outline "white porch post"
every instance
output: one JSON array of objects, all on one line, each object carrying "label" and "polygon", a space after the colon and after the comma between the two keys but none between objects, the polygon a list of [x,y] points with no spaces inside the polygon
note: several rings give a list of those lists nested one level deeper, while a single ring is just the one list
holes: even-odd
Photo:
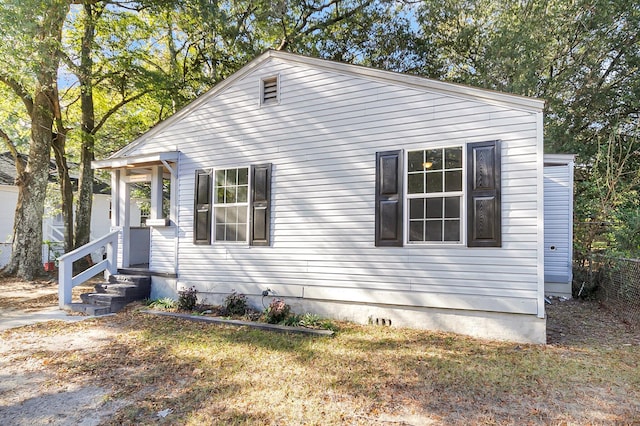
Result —
[{"label": "white porch post", "polygon": [[151,183],[151,196],[150,215],[150,219],[164,219],[163,210],[163,174],[164,170],[162,165],[159,166],[155,166],[152,168]]},{"label": "white porch post", "polygon": [[121,230],[122,239],[122,243],[120,247],[121,257],[121,265],[118,266],[125,268],[129,266],[130,252],[129,254],[130,228],[130,186],[127,181],[126,177],[123,172],[119,172],[120,178],[118,188],[118,210],[118,226]]},{"label": "white porch post", "polygon": [[115,227],[119,226],[119,194],[120,174],[121,174],[120,170],[112,170],[111,175],[111,226]]}]

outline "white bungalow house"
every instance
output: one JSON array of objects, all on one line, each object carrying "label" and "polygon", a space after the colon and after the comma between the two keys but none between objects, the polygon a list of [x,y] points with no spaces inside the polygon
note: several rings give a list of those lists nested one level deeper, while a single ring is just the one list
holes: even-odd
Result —
[{"label": "white bungalow house", "polygon": [[[204,95],[109,158],[93,162],[96,168],[112,170],[113,229],[119,230],[118,267],[129,268],[140,262],[152,275],[152,297],[175,295],[178,289],[194,286],[202,299],[218,304],[234,290],[244,293],[259,307],[263,292],[285,299],[298,312],[309,311],[335,318],[457,332],[473,336],[528,342],[546,342],[545,275],[543,101],[401,74],[268,50]],[[129,219],[131,184],[145,181],[152,187],[148,265],[138,260],[142,248]],[[171,203],[169,216],[162,215],[163,187]]]}]

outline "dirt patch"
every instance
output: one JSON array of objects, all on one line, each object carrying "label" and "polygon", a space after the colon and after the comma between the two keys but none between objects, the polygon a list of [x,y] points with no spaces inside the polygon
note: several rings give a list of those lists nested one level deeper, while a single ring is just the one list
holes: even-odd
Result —
[{"label": "dirt patch", "polygon": [[553,345],[576,346],[580,347],[597,345],[606,348],[612,348],[624,346],[640,346],[640,333],[637,327],[627,324],[622,321],[597,301],[588,301],[573,299],[563,301],[554,297],[546,307],[547,317],[547,343]]}]

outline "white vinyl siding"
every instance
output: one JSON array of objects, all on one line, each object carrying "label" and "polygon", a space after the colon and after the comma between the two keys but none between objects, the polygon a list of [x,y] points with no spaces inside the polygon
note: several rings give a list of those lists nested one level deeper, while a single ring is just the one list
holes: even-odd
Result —
[{"label": "white vinyl siding", "polygon": [[[544,249],[545,253],[545,279],[547,290],[551,293],[561,293],[566,296],[571,296],[572,266],[572,217],[573,213],[572,204],[572,165],[553,165],[544,167],[545,205],[544,204],[545,223]],[[556,284],[563,283],[562,287]]]},{"label": "white vinyl siding", "polygon": [[[179,165],[179,283],[196,286],[200,293],[228,294],[232,289],[257,296],[268,287],[279,295],[342,301],[538,314],[538,210],[539,144],[536,112],[413,87],[333,72],[303,64],[271,59],[225,88],[138,147],[135,153],[179,149],[182,153]],[[399,149],[410,151],[500,139],[502,143],[502,248],[468,248],[460,244],[438,245],[409,244],[402,247],[374,247],[375,152]],[[272,163],[271,246],[225,245],[196,246],[192,244],[194,169],[235,167],[239,161],[245,164]],[[255,87],[264,75],[279,75],[279,108],[260,108]]]}]

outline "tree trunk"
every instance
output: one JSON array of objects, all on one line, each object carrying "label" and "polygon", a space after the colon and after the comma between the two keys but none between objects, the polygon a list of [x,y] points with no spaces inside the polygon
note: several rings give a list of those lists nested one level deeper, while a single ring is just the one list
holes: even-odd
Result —
[{"label": "tree trunk", "polygon": [[4,271],[26,280],[32,280],[43,271],[42,260],[42,246],[43,240],[42,223],[49,172],[50,158],[50,150],[52,137],[53,115],[50,99],[47,93],[51,90],[40,87],[35,97],[31,123],[31,140],[27,165],[25,172],[17,181],[19,192],[16,208],[11,259]]},{"label": "tree trunk", "polygon": [[52,140],[52,145],[55,156],[55,160],[58,173],[59,184],[61,195],[61,206],[64,229],[64,251],[67,252],[73,250],[73,190],[65,155],[66,135],[58,132]]},{"label": "tree trunk", "polygon": [[85,2],[84,9],[84,32],[82,42],[80,64],[78,76],[81,88],[81,139],[82,143],[81,150],[80,172],[78,188],[78,196],[76,212],[75,240],[74,244],[76,248],[88,243],[90,239],[90,232],[93,192],[94,171],[91,167],[91,162],[94,158],[94,143],[95,118],[93,92],[93,70],[92,51],[95,35],[95,16],[99,16],[100,11],[94,10],[94,5]]},{"label": "tree trunk", "polygon": [[[31,139],[29,147],[29,156],[26,168],[22,176],[17,181],[19,191],[15,217],[11,260],[3,272],[13,274],[22,279],[31,280],[42,272],[42,245],[43,241],[42,224],[45,197],[49,174],[50,157],[55,111],[54,99],[57,95],[57,73],[59,62],[58,49],[62,36],[62,28],[69,9],[69,1],[52,1],[39,21],[36,37],[37,47],[33,67],[37,72],[32,108],[28,108],[31,120]],[[19,91],[18,95],[22,97],[23,93]]]}]

